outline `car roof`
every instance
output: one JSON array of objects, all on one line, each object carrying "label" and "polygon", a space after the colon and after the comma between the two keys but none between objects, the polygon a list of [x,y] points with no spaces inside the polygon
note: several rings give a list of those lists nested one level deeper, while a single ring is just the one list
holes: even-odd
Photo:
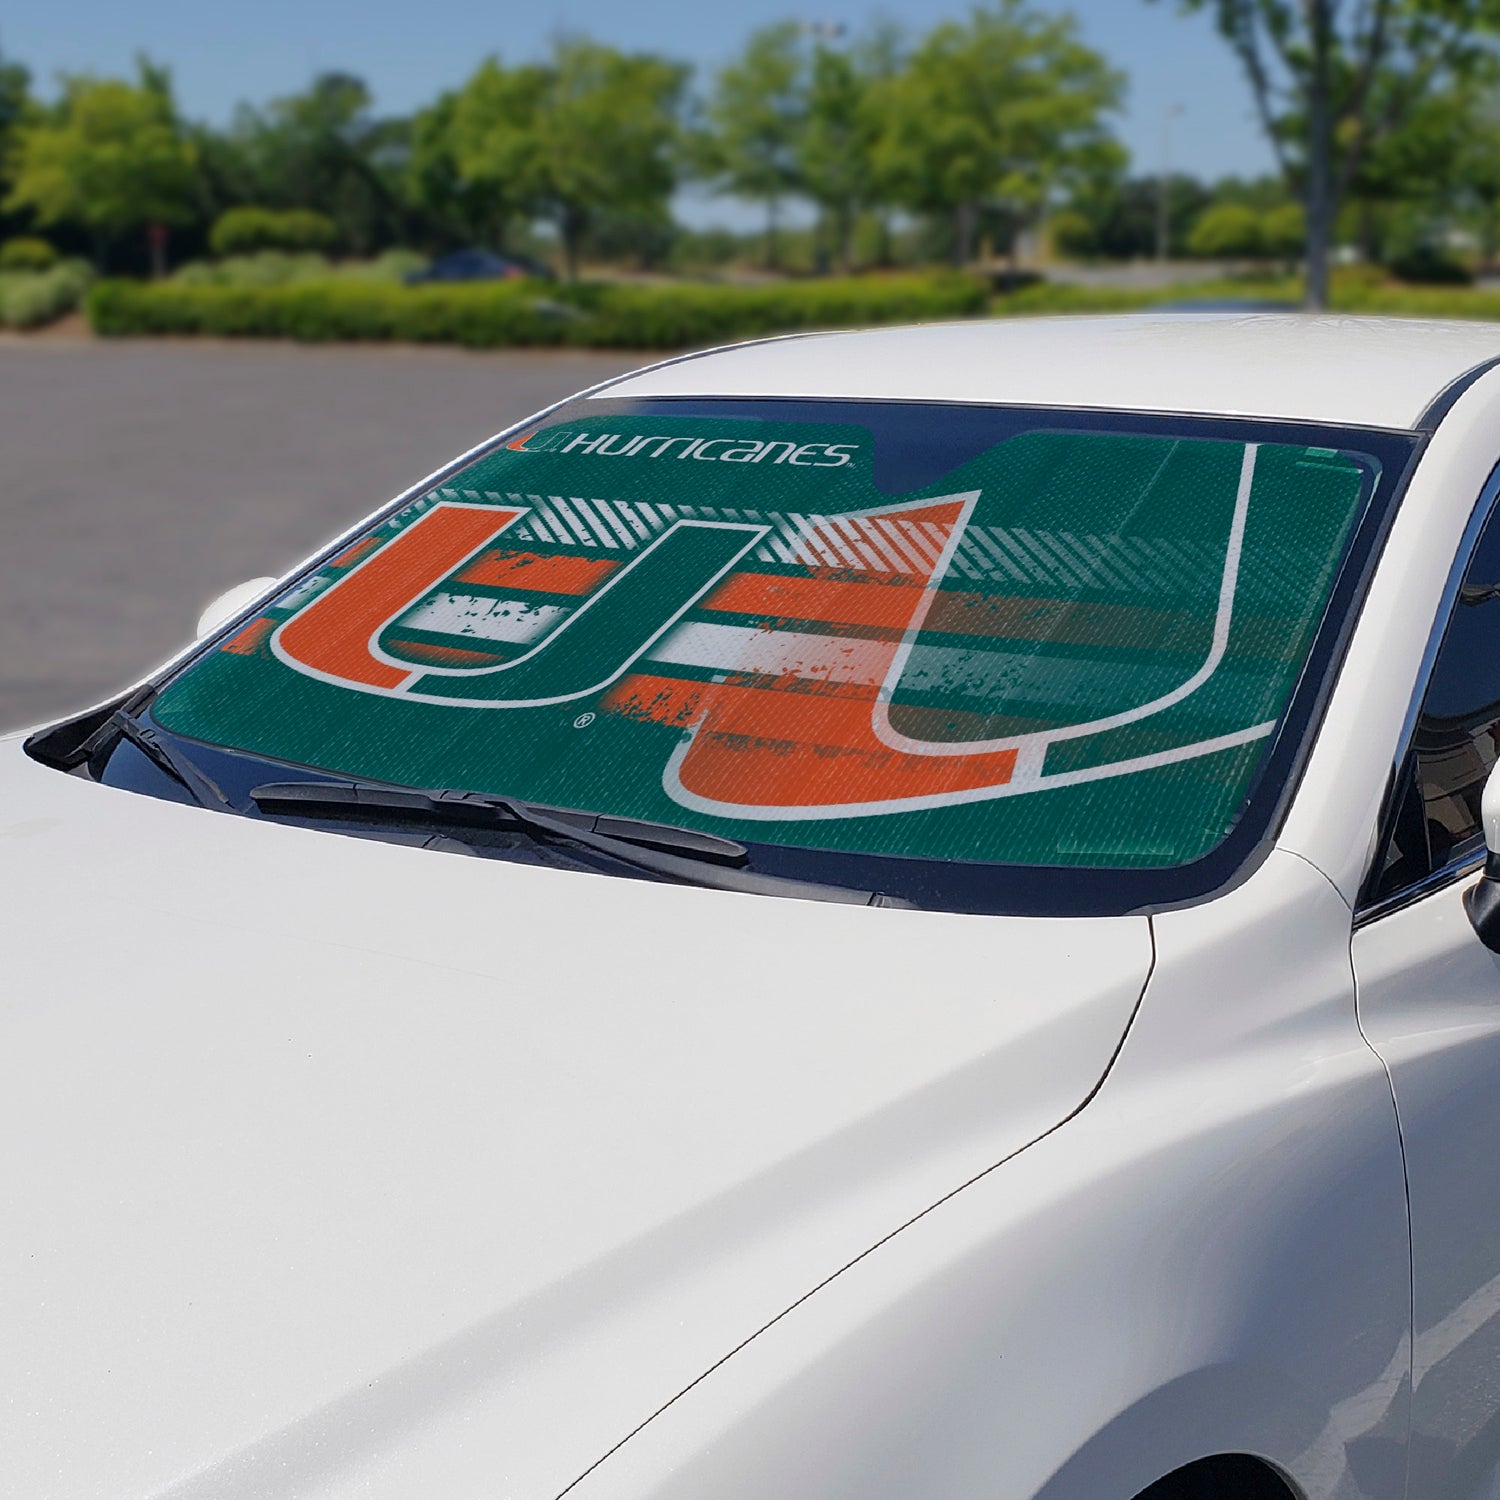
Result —
[{"label": "car roof", "polygon": [[1255,417],[1411,429],[1446,388],[1500,355],[1500,326],[1474,322],[1290,314],[1145,314],[1105,317],[1012,318],[797,336],[739,345],[669,362],[598,390],[597,397],[699,396],[928,400]]}]

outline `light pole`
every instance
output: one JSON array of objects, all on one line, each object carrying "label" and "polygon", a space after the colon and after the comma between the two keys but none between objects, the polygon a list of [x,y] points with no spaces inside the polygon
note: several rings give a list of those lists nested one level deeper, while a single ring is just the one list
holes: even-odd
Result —
[{"label": "light pole", "polygon": [[1169,246],[1170,134],[1170,123],[1173,117],[1183,114],[1185,108],[1179,103],[1173,103],[1166,106],[1162,112],[1159,167],[1156,236],[1156,258],[1159,263],[1165,263],[1168,258]]}]

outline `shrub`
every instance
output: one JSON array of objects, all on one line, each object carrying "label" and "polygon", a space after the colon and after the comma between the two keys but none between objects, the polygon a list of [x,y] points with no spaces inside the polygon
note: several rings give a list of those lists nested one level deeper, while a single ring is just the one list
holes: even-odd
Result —
[{"label": "shrub", "polygon": [[1084,286],[1044,282],[1021,288],[996,300],[994,310],[997,316],[1036,316],[1058,314],[1102,314],[1140,310],[1160,298],[1160,293],[1129,288]]},{"label": "shrub", "polygon": [[88,301],[89,320],[100,334],[204,333],[225,336],[284,337],[307,341],[375,339],[457,343],[478,347],[567,344],[600,347],[671,349],[785,331],[972,315],[983,310],[987,296],[983,283],[955,272],[937,275],[849,279],[743,287],[700,285],[589,285],[542,288],[530,281],[403,286],[369,277],[339,277],[262,286],[197,284],[179,278],[163,283],[106,282],[95,288]]},{"label": "shrub", "polygon": [[987,292],[980,281],[956,272],[930,276],[901,276],[791,282],[746,287],[705,285],[617,286],[602,288],[569,341],[624,348],[675,348],[780,332],[966,316],[983,311]]},{"label": "shrub", "polygon": [[78,307],[93,278],[92,268],[85,261],[68,259],[44,271],[21,271],[0,273],[0,325],[22,329],[42,326],[53,321]]},{"label": "shrub", "polygon": [[1389,273],[1383,266],[1367,261],[1359,261],[1345,265],[1331,267],[1330,276],[1331,293],[1336,301],[1344,292],[1362,292],[1385,287],[1390,283]]},{"label": "shrub", "polygon": [[1500,321],[1500,293],[1466,287],[1423,286],[1389,283],[1384,286],[1340,289],[1335,285],[1334,305],[1342,311],[1402,316]]},{"label": "shrub", "polygon": [[374,279],[349,277],[259,287],[113,281],[99,284],[90,296],[87,310],[93,327],[101,334],[206,334],[218,336],[280,337],[312,342],[339,340],[380,340],[433,341],[488,345],[561,342],[555,323],[534,309],[535,291],[518,282],[497,286],[426,286],[410,288]]},{"label": "shrub", "polygon": [[324,278],[330,274],[329,263],[323,255],[314,252],[290,253],[278,250],[262,250],[249,254],[229,256],[218,261],[197,261],[183,266],[173,274],[172,280],[184,286],[267,287]]},{"label": "shrub", "polygon": [[336,244],[338,233],[335,224],[325,215],[304,209],[278,210],[255,207],[229,209],[214,222],[209,237],[210,250],[219,257],[253,254],[258,251],[278,250],[291,252],[325,250]]},{"label": "shrub", "polygon": [[1092,221],[1084,214],[1075,210],[1061,210],[1052,216],[1048,224],[1048,230],[1053,250],[1060,255],[1070,257],[1082,257],[1094,253],[1098,244],[1096,229]]},{"label": "shrub", "polygon": [[1195,221],[1188,237],[1188,249],[1192,255],[1207,258],[1247,258],[1262,255],[1266,249],[1262,216],[1249,206],[1231,203],[1214,205],[1206,209]]},{"label": "shrub", "polygon": [[1263,212],[1261,219],[1261,233],[1266,254],[1285,260],[1292,260],[1302,255],[1306,244],[1306,214],[1301,204],[1287,203]]},{"label": "shrub", "polygon": [[17,236],[0,244],[0,271],[47,271],[58,263],[58,253],[50,243],[43,239],[33,236]]},{"label": "shrub", "polygon": [[398,247],[385,250],[371,260],[343,262],[334,268],[334,274],[343,277],[362,278],[400,282],[410,273],[424,269],[429,259],[418,251]]},{"label": "shrub", "polygon": [[1443,249],[1430,243],[1418,245],[1396,257],[1390,262],[1389,269],[1399,280],[1419,285],[1450,286],[1467,286],[1473,282],[1472,273]]},{"label": "shrub", "polygon": [[1217,278],[1211,281],[1171,284],[1150,289],[1047,283],[1026,287],[995,300],[994,311],[997,316],[1041,316],[1059,314],[1109,314],[1148,311],[1164,303],[1177,310],[1188,310],[1195,301],[1215,304],[1244,301],[1297,303],[1303,292],[1298,278],[1259,274]]},{"label": "shrub", "polygon": [[333,266],[321,253],[268,250],[211,261],[190,262],[174,273],[172,280],[183,286],[266,287],[333,279],[369,280],[399,283],[406,274],[425,265],[425,258],[413,250],[391,249],[372,260],[346,262]]}]

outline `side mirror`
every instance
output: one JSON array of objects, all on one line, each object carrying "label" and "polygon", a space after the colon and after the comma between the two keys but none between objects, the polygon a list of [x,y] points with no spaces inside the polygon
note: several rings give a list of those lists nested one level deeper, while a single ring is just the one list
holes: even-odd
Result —
[{"label": "side mirror", "polygon": [[1487,779],[1481,801],[1481,816],[1487,851],[1483,878],[1465,894],[1464,903],[1472,924],[1481,941],[1491,950],[1500,953],[1500,764],[1496,765]]},{"label": "side mirror", "polygon": [[203,610],[197,622],[196,638],[200,639],[211,633],[242,610],[274,584],[276,580],[271,577],[258,577],[233,586],[214,598]]}]

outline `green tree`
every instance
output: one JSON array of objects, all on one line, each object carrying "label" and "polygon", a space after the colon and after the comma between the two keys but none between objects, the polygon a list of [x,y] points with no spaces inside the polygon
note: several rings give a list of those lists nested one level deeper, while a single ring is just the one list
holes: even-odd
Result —
[{"label": "green tree", "polygon": [[35,110],[30,94],[30,71],[22,64],[8,60],[0,53],[0,162],[7,154],[14,132]]},{"label": "green tree", "polygon": [[1260,120],[1288,183],[1304,202],[1307,225],[1307,303],[1313,308],[1326,308],[1333,232],[1340,206],[1371,154],[1405,124],[1422,101],[1437,90],[1486,70],[1494,57],[1481,34],[1500,23],[1500,0],[1362,0],[1347,7],[1338,0],[1179,0],[1185,10],[1210,12],[1246,72]]},{"label": "green tree", "polygon": [[247,255],[269,250],[292,253],[320,252],[328,250],[337,240],[337,226],[326,216],[307,209],[274,210],[250,206],[241,206],[226,211],[214,221],[208,236],[209,247],[216,256]]},{"label": "green tree", "polygon": [[869,196],[873,182],[872,150],[877,128],[869,106],[867,82],[850,53],[820,45],[814,53],[807,85],[805,126],[797,143],[796,156],[802,187],[825,215],[833,240],[834,254],[842,270],[850,270],[852,233],[857,212]]},{"label": "green tree", "polygon": [[961,263],[971,258],[981,209],[1005,208],[1014,222],[1036,215],[1054,190],[1096,173],[1103,159],[1119,157],[1102,118],[1121,101],[1123,79],[1079,39],[1076,23],[1070,16],[1050,17],[1030,9],[1023,0],[997,0],[991,7],[973,9],[967,22],[942,23],[925,38],[904,70],[879,89],[873,105],[882,123],[875,163],[896,199],[915,212],[952,216],[954,257]]},{"label": "green tree", "polygon": [[705,110],[705,129],[696,140],[699,169],[728,193],[765,206],[765,263],[769,269],[779,265],[778,234],[781,208],[786,199],[798,191],[802,182],[798,148],[807,125],[806,64],[801,28],[794,22],[784,22],[753,31],[740,57],[717,73]]},{"label": "green tree", "polygon": [[1500,99],[1490,90],[1476,96],[1473,91],[1465,91],[1465,96],[1450,105],[1455,124],[1451,134],[1455,149],[1446,157],[1452,176],[1447,186],[1449,194],[1460,207],[1469,207],[1476,216],[1481,268],[1492,269],[1500,248]]},{"label": "green tree", "polygon": [[427,248],[449,248],[461,244],[477,244],[504,250],[512,221],[524,207],[514,192],[514,173],[493,174],[489,157],[481,151],[469,159],[480,170],[467,176],[460,166],[460,152],[466,142],[472,146],[485,130],[493,87],[501,80],[499,65],[492,61],[484,63],[462,89],[443,92],[433,103],[417,113],[412,122],[410,149],[405,171],[405,187],[410,204],[432,243]]},{"label": "green tree", "polygon": [[[111,242],[122,233],[147,226],[180,223],[194,214],[195,156],[178,119],[167,73],[142,59],[137,83],[75,75],[64,79],[61,99],[54,107],[16,126],[14,133],[14,176],[4,206],[30,210],[40,225],[71,223],[85,228],[94,238],[98,263],[104,265]],[[152,248],[159,260],[161,237],[153,235]]]},{"label": "green tree", "polygon": [[1387,261],[1408,254],[1444,229],[1462,223],[1476,229],[1482,264],[1493,260],[1497,243],[1497,212],[1500,208],[1500,101],[1490,78],[1463,79],[1428,95],[1411,108],[1399,127],[1373,145],[1351,182],[1343,221],[1367,259]]},{"label": "green tree", "polygon": [[540,202],[556,223],[569,275],[576,278],[579,247],[595,216],[605,214],[641,223],[661,220],[677,183],[680,158],[679,122],[689,71],[686,65],[648,54],[627,54],[582,38],[556,43],[537,120],[537,177]]},{"label": "green tree", "polygon": [[503,249],[511,221],[541,212],[543,186],[538,137],[538,117],[550,82],[547,68],[533,64],[510,68],[493,56],[483,61],[442,112],[419,117],[414,135],[413,169],[427,172],[428,181],[447,198],[449,219],[470,231],[466,236]]},{"label": "green tree", "polygon": [[1266,210],[1261,216],[1261,229],[1265,252],[1269,255],[1285,261],[1295,261],[1301,254],[1306,242],[1306,221],[1305,212],[1300,204],[1288,202]]},{"label": "green tree", "polygon": [[[875,149],[881,130],[875,102],[882,87],[900,72],[904,59],[900,33],[890,23],[878,23],[867,35],[846,47],[832,45],[827,35],[818,36],[800,82],[803,91],[802,126],[794,150],[795,187],[816,205],[831,236],[833,256],[844,271],[852,270],[854,229],[861,211],[885,209],[882,180],[876,166]],[[889,231],[882,213],[880,226],[881,260],[889,260]]]},{"label": "green tree", "polygon": [[1248,178],[1231,175],[1214,180],[1207,189],[1207,198],[1214,203],[1228,203],[1239,204],[1264,212],[1283,207],[1293,201],[1284,182],[1278,175],[1271,173]]},{"label": "green tree", "polygon": [[[35,112],[36,108],[30,94],[30,73],[21,63],[8,60],[0,53],[0,201],[7,196],[11,181],[16,135],[19,126]],[[0,213],[0,238],[21,227],[22,220]]]},{"label": "green tree", "polygon": [[646,223],[663,213],[677,181],[680,110],[688,72],[683,65],[647,54],[629,54],[579,37],[556,41],[548,62],[507,69],[491,58],[463,90],[454,113],[455,162],[462,181],[487,185],[518,208],[549,216],[556,225],[569,275],[576,277],[580,247],[594,217],[605,214]]},{"label": "green tree", "polygon": [[1095,253],[1098,247],[1098,238],[1095,224],[1087,215],[1076,209],[1065,209],[1052,216],[1049,222],[1050,248],[1056,254],[1071,258],[1086,257]]},{"label": "green tree", "polygon": [[1237,203],[1219,203],[1206,208],[1193,225],[1188,237],[1188,248],[1193,255],[1209,258],[1254,258],[1265,254],[1266,246],[1263,216],[1251,207]]},{"label": "green tree", "polygon": [[363,254],[405,238],[405,203],[402,191],[407,149],[407,130],[404,122],[380,118],[372,112],[369,90],[362,80],[346,73],[331,72],[316,76],[306,91],[276,99],[262,111],[242,105],[224,146],[211,158],[233,203],[288,209],[303,208],[325,213],[336,223],[345,248]]}]

